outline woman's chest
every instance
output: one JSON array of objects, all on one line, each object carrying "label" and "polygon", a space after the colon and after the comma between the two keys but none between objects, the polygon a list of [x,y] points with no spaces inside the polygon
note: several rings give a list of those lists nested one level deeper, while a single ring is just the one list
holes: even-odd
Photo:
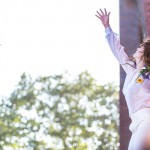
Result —
[{"label": "woman's chest", "polygon": [[126,90],[127,91],[133,94],[137,94],[137,95],[142,92],[149,92],[150,94],[150,80],[146,79],[145,79],[143,83],[138,83],[136,82],[137,78],[139,75],[137,72],[133,72],[133,74],[131,75],[126,76],[123,88],[123,90],[122,90],[125,95]]}]

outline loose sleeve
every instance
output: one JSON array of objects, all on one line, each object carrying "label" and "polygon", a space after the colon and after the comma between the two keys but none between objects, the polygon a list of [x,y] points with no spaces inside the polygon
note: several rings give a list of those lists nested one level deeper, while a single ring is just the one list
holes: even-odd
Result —
[{"label": "loose sleeve", "polygon": [[[105,30],[106,35],[106,39],[111,50],[114,56],[115,56],[119,63],[122,67],[126,73],[127,74],[132,72],[135,68],[131,66],[132,64],[133,66],[133,62],[128,60],[128,58],[129,58],[127,54],[125,53],[124,48],[120,43],[120,40],[118,34],[114,33],[111,28],[112,27],[107,27]],[[129,64],[125,64],[127,63],[127,60]],[[129,65],[130,63],[131,65]]]}]

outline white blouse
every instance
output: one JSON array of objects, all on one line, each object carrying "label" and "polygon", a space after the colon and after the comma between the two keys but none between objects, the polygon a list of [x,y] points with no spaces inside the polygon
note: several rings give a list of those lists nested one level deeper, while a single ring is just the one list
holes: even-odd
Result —
[{"label": "white blouse", "polygon": [[[129,61],[128,58],[129,58],[127,54],[125,53],[124,48],[120,43],[119,37],[118,34],[114,33],[111,28],[112,27],[107,27],[105,30],[106,35],[106,39],[111,50],[114,55],[119,62],[119,63],[122,67],[126,73],[126,76],[122,91],[125,97],[128,108],[130,118],[132,114],[138,110],[139,110],[146,107],[150,107],[150,79],[145,79],[143,83],[138,83],[135,81],[139,74],[139,70],[127,64],[125,64],[127,61],[128,60],[128,64],[129,63],[133,65],[135,64],[131,61]],[[145,65],[144,67],[141,68],[145,68]]]}]

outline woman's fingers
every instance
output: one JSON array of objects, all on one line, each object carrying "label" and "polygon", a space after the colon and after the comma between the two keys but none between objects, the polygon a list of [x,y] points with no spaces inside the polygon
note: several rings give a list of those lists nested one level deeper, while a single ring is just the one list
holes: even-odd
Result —
[{"label": "woman's fingers", "polygon": [[105,15],[107,15],[107,12],[105,8],[104,7]]},{"label": "woman's fingers", "polygon": [[[109,14],[105,8],[104,7],[104,11],[103,12],[101,8],[99,13],[99,11],[96,11],[99,16],[100,17],[105,16],[109,16],[110,15],[110,11]],[[101,13],[100,14],[100,12],[101,12]]]},{"label": "woman's fingers", "polygon": [[104,13],[100,8],[100,10],[102,14],[103,16],[104,14]]},{"label": "woman's fingers", "polygon": [[100,18],[101,17],[103,16],[97,11],[96,11]]},{"label": "woman's fingers", "polygon": [[98,17],[100,19],[102,18],[97,15],[94,16]]}]

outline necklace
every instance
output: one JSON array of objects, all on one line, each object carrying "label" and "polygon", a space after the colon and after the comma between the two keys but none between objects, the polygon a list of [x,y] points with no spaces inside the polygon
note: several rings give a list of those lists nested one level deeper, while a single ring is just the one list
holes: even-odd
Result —
[{"label": "necklace", "polygon": [[146,79],[150,80],[150,66],[148,66],[144,65],[144,68],[141,69],[137,78],[136,79],[136,83],[140,83],[140,84],[144,82],[145,78]]}]

